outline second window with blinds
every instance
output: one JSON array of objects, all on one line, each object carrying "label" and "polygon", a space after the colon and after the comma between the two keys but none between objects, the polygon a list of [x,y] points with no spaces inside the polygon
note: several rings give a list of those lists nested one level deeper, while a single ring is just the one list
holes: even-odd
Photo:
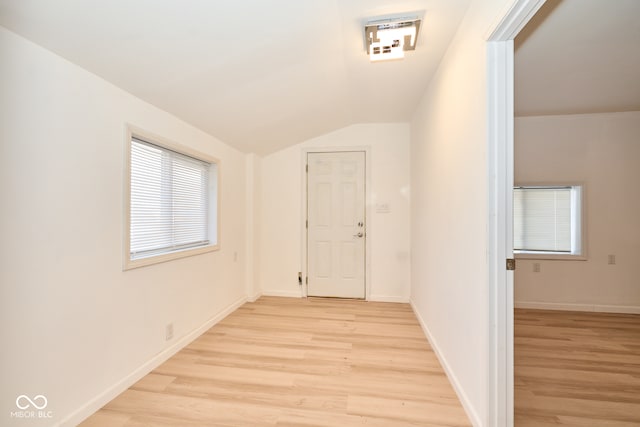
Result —
[{"label": "second window with blinds", "polygon": [[124,269],[134,268],[207,252],[218,248],[218,196],[218,160],[179,145],[139,132],[130,131],[127,140],[128,153],[126,177],[127,183],[125,230],[125,244]]},{"label": "second window with blinds", "polygon": [[514,236],[514,252],[520,258],[536,258],[555,259],[559,258],[574,259],[585,259],[585,245],[583,207],[584,193],[582,185],[549,185],[547,186],[518,186],[514,188],[513,200]]}]

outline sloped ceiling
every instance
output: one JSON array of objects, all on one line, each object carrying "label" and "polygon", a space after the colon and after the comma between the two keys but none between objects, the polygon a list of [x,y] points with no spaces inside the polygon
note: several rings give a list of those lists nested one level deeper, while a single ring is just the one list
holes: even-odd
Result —
[{"label": "sloped ceiling", "polygon": [[[469,0],[216,0],[0,0],[0,24],[94,73],[135,95],[181,118],[243,151],[265,154],[354,123],[408,121],[465,13]],[[401,61],[371,64],[364,50],[363,24],[368,18],[407,12],[425,14],[417,49]]]},{"label": "sloped ceiling", "polygon": [[548,0],[515,40],[515,113],[521,116],[630,111],[640,110],[640,0]]}]

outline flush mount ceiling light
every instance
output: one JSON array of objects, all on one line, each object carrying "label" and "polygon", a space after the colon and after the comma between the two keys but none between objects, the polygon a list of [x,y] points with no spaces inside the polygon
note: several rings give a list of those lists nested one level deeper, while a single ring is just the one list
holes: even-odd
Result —
[{"label": "flush mount ceiling light", "polygon": [[417,17],[412,17],[394,18],[378,19],[370,21],[365,24],[365,30],[366,50],[370,57],[370,61],[378,61],[404,58],[404,51],[415,50],[421,20]]}]

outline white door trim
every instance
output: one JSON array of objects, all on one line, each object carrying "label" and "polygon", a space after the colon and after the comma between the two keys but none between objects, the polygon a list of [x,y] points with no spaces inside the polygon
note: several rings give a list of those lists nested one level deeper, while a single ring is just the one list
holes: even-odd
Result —
[{"label": "white door trim", "polygon": [[513,272],[505,270],[505,258],[513,258],[512,201],[513,184],[514,114],[514,39],[546,0],[515,0],[487,36],[488,143],[488,210],[489,253],[488,260],[490,305],[489,305],[491,337],[489,363],[488,399],[489,415],[487,426],[510,427],[514,426],[513,325]]},{"label": "white door trim", "polygon": [[308,276],[307,253],[307,231],[306,227],[307,215],[307,187],[306,164],[308,153],[345,152],[360,151],[365,152],[365,209],[366,221],[365,260],[365,300],[370,300],[371,284],[371,253],[372,241],[375,237],[371,224],[372,215],[371,207],[372,203],[371,166],[371,146],[349,146],[347,147],[304,147],[301,151],[300,171],[301,175],[301,205],[300,209],[301,215],[301,226],[300,231],[301,235],[300,262],[303,284],[301,288],[301,297],[308,297],[306,278]]}]

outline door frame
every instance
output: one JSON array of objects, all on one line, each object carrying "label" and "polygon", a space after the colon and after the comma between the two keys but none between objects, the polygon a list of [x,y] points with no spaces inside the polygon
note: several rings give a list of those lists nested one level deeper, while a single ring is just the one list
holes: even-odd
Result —
[{"label": "door frame", "polygon": [[301,216],[300,225],[300,240],[301,244],[300,251],[300,270],[302,273],[301,297],[306,298],[308,295],[308,285],[305,280],[308,276],[308,240],[306,224],[307,219],[307,205],[308,201],[306,164],[308,153],[357,152],[365,152],[365,268],[365,300],[369,301],[371,289],[371,244],[373,236],[371,224],[372,215],[371,168],[371,146],[342,146],[338,147],[304,147],[301,151],[300,171],[301,175],[301,203],[300,210]]},{"label": "door frame", "polygon": [[515,0],[500,18],[499,22],[487,34],[487,89],[488,173],[488,236],[490,340],[488,395],[489,417],[487,426],[512,427],[514,423],[514,377],[513,354],[514,338],[513,321],[514,299],[514,271],[506,271],[505,260],[513,257],[513,203],[512,199],[514,174],[514,38],[547,0]]}]

